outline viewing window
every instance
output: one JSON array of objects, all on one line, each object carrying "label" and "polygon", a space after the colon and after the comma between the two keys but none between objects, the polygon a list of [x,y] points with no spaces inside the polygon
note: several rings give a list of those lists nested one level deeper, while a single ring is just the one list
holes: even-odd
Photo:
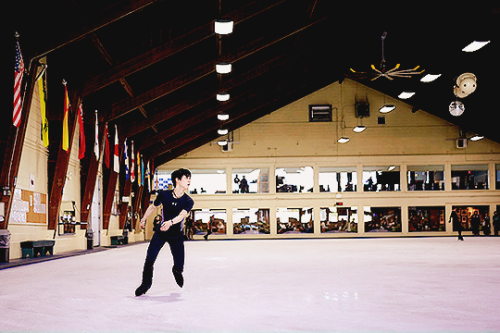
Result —
[{"label": "viewing window", "polygon": [[276,192],[300,193],[311,192],[313,191],[314,175],[313,168],[308,166],[304,167],[286,167],[276,168]]},{"label": "viewing window", "polygon": [[452,189],[455,190],[481,190],[488,189],[488,165],[451,165]]},{"label": "viewing window", "polygon": [[314,219],[313,208],[276,208],[277,230],[278,234],[303,233],[314,233]]},{"label": "viewing window", "polygon": [[409,207],[409,232],[428,231],[446,231],[445,222],[445,207]]},{"label": "viewing window", "polygon": [[401,232],[401,207],[364,207],[364,220],[365,232]]},{"label": "viewing window", "polygon": [[255,208],[243,209],[239,209],[233,208],[233,234],[270,234],[270,227],[269,216],[270,212],[269,209],[261,209]]},{"label": "viewing window", "polygon": [[358,229],[357,207],[327,207],[320,209],[321,233],[333,233],[352,232],[356,233]]},{"label": "viewing window", "polygon": [[232,193],[269,193],[269,168],[248,168],[246,169],[232,169]]},{"label": "viewing window", "polygon": [[495,175],[496,181],[496,189],[499,190],[500,190],[500,164],[496,164],[495,169],[496,173],[495,171],[496,177]]},{"label": "viewing window", "polygon": [[437,166],[424,165],[420,166],[408,166],[408,191],[428,191],[443,190],[445,189],[444,176],[444,166]]},{"label": "viewing window", "polygon": [[189,189],[191,194],[225,194],[227,186],[226,175],[226,169],[194,169],[190,170],[192,174],[191,179],[191,185]]},{"label": "viewing window", "polygon": [[377,167],[363,167],[363,185],[364,191],[376,192],[385,191],[400,191],[400,166],[381,166]]},{"label": "viewing window", "polygon": [[357,178],[356,167],[319,167],[319,188],[320,192],[352,192],[357,190]]},{"label": "viewing window", "polygon": [[[475,213],[477,213],[479,221],[478,227],[478,231],[484,231],[485,218],[490,219],[490,227],[491,229],[492,220],[489,216],[489,206],[453,206],[452,209],[454,210],[458,207],[458,211],[457,213],[461,222],[463,230],[468,231],[473,230],[473,220]],[[457,231],[454,225],[453,230]]]},{"label": "viewing window", "polygon": [[193,234],[198,235],[206,235],[210,219],[213,214],[215,221],[212,226],[212,234],[217,235],[226,234],[227,218],[227,214],[225,209],[194,209],[190,211],[190,216],[193,220],[193,226],[194,230]]}]

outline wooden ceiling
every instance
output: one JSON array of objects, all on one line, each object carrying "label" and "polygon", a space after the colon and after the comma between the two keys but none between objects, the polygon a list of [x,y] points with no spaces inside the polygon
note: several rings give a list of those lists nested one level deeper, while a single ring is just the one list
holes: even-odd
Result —
[{"label": "wooden ceiling", "polygon": [[[500,66],[498,66],[500,8],[490,3],[458,5],[454,7],[401,4],[386,6],[381,2],[366,4],[351,1],[311,0],[259,0],[151,1],[53,0],[48,1],[21,1],[22,15],[12,28],[20,34],[20,41],[26,63],[45,57],[48,64],[47,75],[64,77],[68,82],[68,88],[79,92],[87,115],[99,109],[100,121],[118,125],[121,140],[126,137],[135,141],[135,147],[158,166],[219,137],[216,130],[222,127],[234,130],[325,86],[345,78],[352,68],[358,71],[370,71],[370,64],[379,65],[381,60],[381,35],[386,31],[385,54],[388,69],[400,63],[402,69],[418,66],[426,72],[443,74],[436,82],[423,84],[418,78],[359,80],[363,84],[395,98],[405,89],[417,93],[406,103],[463,127],[466,132],[483,134],[489,139],[500,142],[496,113],[500,110],[500,104],[495,98],[499,85]],[[467,111],[460,117],[452,117],[447,110],[450,102],[454,100],[453,87],[455,78],[466,71],[477,75],[478,90],[463,100]],[[215,35],[213,25],[217,18],[234,19],[234,32],[226,36]],[[491,40],[487,47],[472,53],[461,52],[473,40]],[[215,73],[215,64],[223,61],[232,63],[232,73],[223,75]],[[227,102],[218,102],[215,98],[216,92],[228,91],[232,98]],[[49,118],[61,118],[62,108],[49,108]],[[220,122],[215,115],[222,112],[231,116],[227,122]],[[92,126],[92,116],[85,116],[87,126]]]}]

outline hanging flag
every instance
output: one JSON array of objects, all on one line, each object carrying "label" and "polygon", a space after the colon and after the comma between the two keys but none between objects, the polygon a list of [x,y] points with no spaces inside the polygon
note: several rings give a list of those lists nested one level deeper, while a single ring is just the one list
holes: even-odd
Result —
[{"label": "hanging flag", "polygon": [[150,170],[150,164],[149,159],[146,168],[145,179],[145,183],[146,189],[149,193],[151,189],[150,184],[150,177],[151,179]]},{"label": "hanging flag", "polygon": [[14,91],[13,114],[13,125],[19,128],[21,120],[22,104],[22,99],[21,95],[22,91],[22,84],[24,72],[24,63],[21,52],[19,42],[16,40],[15,71]]},{"label": "hanging flag", "polygon": [[105,125],[104,142],[104,160],[105,164],[108,169],[110,168],[110,146],[108,137],[109,135],[108,126],[107,122]]},{"label": "hanging flag", "polygon": [[115,172],[119,174],[120,170],[119,159],[119,146],[118,131],[116,123],[115,126],[115,135],[114,154],[114,172]]},{"label": "hanging flag", "polygon": [[49,145],[48,124],[48,120],[46,116],[46,92],[45,77],[45,73],[43,73],[38,80],[38,84],[40,100],[41,118],[41,129],[42,139],[44,147],[48,147]]},{"label": "hanging flag", "polygon": [[85,149],[86,151],[85,142],[84,126],[83,117],[83,107],[82,103],[80,103],[78,113],[78,121],[80,133],[79,148],[79,154],[78,159],[83,159],[85,155]]},{"label": "hanging flag", "polygon": [[128,180],[130,176],[129,164],[128,151],[128,146],[127,139],[125,139],[124,144],[124,158],[125,170],[126,180]]},{"label": "hanging flag", "polygon": [[62,148],[64,151],[68,151],[69,147],[69,112],[70,105],[68,93],[67,88],[67,83],[64,79],[63,82],[64,87],[65,91],[64,102],[64,108],[63,129]]},{"label": "hanging flag", "polygon": [[131,144],[131,155],[130,153],[131,159],[130,177],[130,180],[132,184],[135,182],[135,161],[134,146],[134,142],[132,139]]},{"label": "hanging flag", "polygon": [[137,152],[137,176],[138,186],[142,186],[142,182],[141,165],[141,161],[140,154],[141,153]]},{"label": "hanging flag", "polygon": [[96,109],[95,114],[95,136],[94,149],[94,153],[97,161],[98,159],[99,161],[99,149],[98,130],[98,112]]},{"label": "hanging flag", "polygon": [[141,186],[144,186],[145,176],[144,163],[144,159],[142,154],[141,157]]},{"label": "hanging flag", "polygon": [[149,172],[150,176],[150,191],[154,190],[154,159],[151,159],[151,167]]}]

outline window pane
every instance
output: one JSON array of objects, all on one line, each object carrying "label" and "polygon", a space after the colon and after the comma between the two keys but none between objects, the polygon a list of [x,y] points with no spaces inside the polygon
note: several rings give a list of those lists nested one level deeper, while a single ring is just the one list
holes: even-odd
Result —
[{"label": "window pane", "polygon": [[246,169],[232,169],[232,193],[269,193],[269,168],[248,168]]},{"label": "window pane", "polygon": [[226,234],[227,218],[227,214],[225,209],[194,209],[190,211],[190,216],[193,220],[194,234],[199,235],[205,235],[207,232],[207,227],[209,222],[212,215],[214,216],[215,222],[212,226],[212,235],[222,234]]},{"label": "window pane", "polygon": [[226,193],[226,173],[225,169],[197,169],[199,170],[193,169],[195,170],[191,170],[192,175],[191,178],[191,184],[190,188],[191,194],[222,194]]},{"label": "window pane", "polygon": [[496,172],[495,171],[496,187],[495,187],[498,191],[500,188],[500,164],[496,164],[495,168]]},{"label": "window pane", "polygon": [[445,231],[445,207],[409,207],[409,232],[428,231]]},{"label": "window pane", "polygon": [[286,167],[276,168],[276,192],[300,193],[311,192],[313,191],[314,175],[313,168],[307,166],[305,167]]},{"label": "window pane", "polygon": [[270,227],[269,216],[270,212],[269,209],[250,208],[248,209],[239,209],[233,208],[233,234],[270,234]]},{"label": "window pane", "polygon": [[363,187],[364,191],[378,192],[381,191],[400,191],[400,166],[378,166],[374,167],[363,167]]},{"label": "window pane", "polygon": [[488,189],[488,165],[452,165],[451,169],[452,183],[452,190],[475,190]]},{"label": "window pane", "polygon": [[[471,231],[475,234],[479,235],[480,230],[484,232],[487,228],[485,225],[491,226],[491,221],[489,215],[489,206],[453,206],[452,208],[454,211],[458,207],[458,215],[462,225],[462,229],[467,231]],[[456,226],[454,226],[452,230],[457,231]],[[489,234],[489,230],[487,230],[488,236]]]},{"label": "window pane", "polygon": [[408,166],[408,190],[413,191],[445,190],[444,173],[444,166],[431,166],[423,165],[421,166]]},{"label": "window pane", "polygon": [[319,167],[319,184],[320,192],[351,192],[357,190],[357,178],[356,167]]},{"label": "window pane", "polygon": [[331,233],[352,232],[356,233],[358,230],[358,222],[357,207],[327,207],[325,208],[320,208],[321,233]]},{"label": "window pane", "polygon": [[313,208],[276,208],[276,212],[277,226],[278,234],[301,233],[314,233],[314,219]]},{"label": "window pane", "polygon": [[401,207],[364,207],[364,218],[365,232],[401,232]]}]

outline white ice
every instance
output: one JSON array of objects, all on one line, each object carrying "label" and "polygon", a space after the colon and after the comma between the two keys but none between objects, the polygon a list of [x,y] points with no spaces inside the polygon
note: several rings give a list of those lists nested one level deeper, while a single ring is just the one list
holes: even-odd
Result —
[{"label": "white ice", "polygon": [[500,332],[500,237],[467,238],[461,243],[454,237],[436,238],[319,239],[293,240],[186,241],[185,287],[181,289],[176,285],[171,273],[172,259],[168,248],[163,249],[155,266],[153,286],[145,296],[135,297],[134,290],[139,285],[147,244],[143,243],[90,254],[0,270],[0,331],[45,332],[147,332],[164,331],[189,332]]}]

